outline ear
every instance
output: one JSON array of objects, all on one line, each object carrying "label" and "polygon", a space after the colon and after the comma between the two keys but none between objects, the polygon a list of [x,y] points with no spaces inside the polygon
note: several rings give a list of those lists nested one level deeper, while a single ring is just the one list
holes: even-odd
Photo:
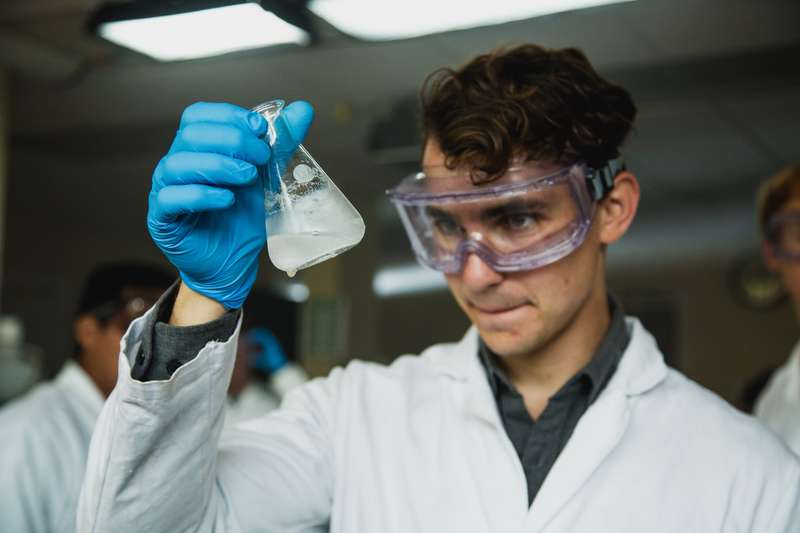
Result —
[{"label": "ear", "polygon": [[633,174],[627,171],[623,171],[614,176],[614,187],[598,205],[598,216],[595,222],[599,224],[599,237],[601,242],[607,245],[615,242],[625,234],[633,221],[638,207],[640,196],[640,191],[637,179]]},{"label": "ear", "polygon": [[95,342],[100,333],[100,326],[97,320],[92,315],[82,315],[76,319],[73,325],[73,333],[75,339],[82,349],[92,346]]}]

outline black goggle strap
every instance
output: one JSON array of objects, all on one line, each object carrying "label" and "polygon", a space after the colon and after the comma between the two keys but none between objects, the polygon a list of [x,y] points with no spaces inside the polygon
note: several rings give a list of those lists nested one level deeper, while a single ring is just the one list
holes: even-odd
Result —
[{"label": "black goggle strap", "polygon": [[588,188],[593,200],[598,201],[605,197],[614,185],[614,177],[620,172],[626,169],[625,161],[621,158],[610,159],[604,166],[597,169],[590,168],[586,177]]}]

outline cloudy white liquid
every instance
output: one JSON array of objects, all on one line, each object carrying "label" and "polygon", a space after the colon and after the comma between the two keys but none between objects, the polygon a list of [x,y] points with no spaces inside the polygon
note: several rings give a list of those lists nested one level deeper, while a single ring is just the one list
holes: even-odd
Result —
[{"label": "cloudy white liquid", "polygon": [[291,276],[298,270],[303,269],[340,254],[356,245],[363,237],[365,229],[363,221],[349,202],[338,190],[325,189],[291,201],[291,205],[268,217],[266,224],[268,237],[267,243],[269,258],[277,268],[286,272]]}]

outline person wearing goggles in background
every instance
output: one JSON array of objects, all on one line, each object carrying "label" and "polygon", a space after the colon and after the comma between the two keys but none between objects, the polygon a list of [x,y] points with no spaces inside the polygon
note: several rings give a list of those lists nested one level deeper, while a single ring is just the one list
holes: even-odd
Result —
[{"label": "person wearing goggles in background", "polygon": [[[762,248],[765,261],[768,267],[779,275],[792,300],[796,314],[800,320],[800,165],[796,164],[786,168],[760,186],[758,197],[758,217],[764,239]],[[784,440],[795,453],[800,455],[800,343],[795,347],[786,363],[773,374],[755,404],[755,415]]]},{"label": "person wearing goggles in background", "polygon": [[62,533],[75,531],[75,515],[92,431],[105,399],[113,390],[117,377],[120,340],[132,321],[141,316],[175,280],[169,272],[153,266],[130,262],[99,265],[87,277],[80,295],[73,325],[74,352],[53,380],[39,385],[0,411],[0,531],[17,533]]},{"label": "person wearing goggles in background", "polygon": [[[423,168],[390,191],[420,262],[444,273],[453,296],[473,325],[460,342],[438,344],[385,366],[356,361],[295,389],[276,412],[221,433],[225,391],[234,357],[240,308],[250,289],[264,241],[263,196],[254,167],[269,160],[266,144],[257,142],[267,128],[257,115],[227,104],[195,104],[186,110],[170,152],[155,169],[148,224],[154,241],[181,272],[182,284],[132,327],[123,349],[119,381],[95,433],[78,518],[82,531],[122,531],[134,524],[150,533],[180,531],[489,532],[645,532],[710,531],[791,532],[800,522],[800,463],[760,424],[666,366],[652,336],[606,292],[605,249],[624,235],[633,220],[640,196],[637,180],[620,161],[620,148],[637,114],[629,93],[599,76],[581,51],[527,45],[478,56],[460,69],[441,69],[428,79],[422,93]],[[296,140],[302,140],[312,118],[309,105],[298,101],[286,109]],[[135,346],[152,330],[181,340],[181,349],[165,347],[158,338],[145,352]]]}]

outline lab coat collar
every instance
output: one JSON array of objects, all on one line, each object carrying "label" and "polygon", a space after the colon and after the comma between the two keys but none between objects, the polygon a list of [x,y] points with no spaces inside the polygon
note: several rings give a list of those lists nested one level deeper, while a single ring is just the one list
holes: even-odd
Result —
[{"label": "lab coat collar", "polygon": [[78,400],[85,404],[93,410],[99,413],[105,401],[105,399],[93,381],[80,365],[70,359],[64,365],[55,379],[56,384]]},{"label": "lab coat collar", "polygon": [[[467,398],[465,407],[468,412],[500,428],[502,424],[486,375],[478,359],[478,348],[479,338],[477,330],[473,325],[457,344],[439,345],[428,350],[422,355],[430,360],[439,372],[459,381],[468,382],[474,390]],[[634,396],[644,393],[657,385],[666,375],[667,367],[653,337],[636,318],[626,317],[626,326],[630,333],[630,341],[613,376],[600,396],[600,398],[613,392],[623,397]]]},{"label": "lab coat collar", "polygon": [[[645,393],[659,384],[667,376],[667,368],[654,340],[637,319],[628,317],[625,324],[630,333],[630,341],[611,380],[580,420],[567,444],[552,468],[526,516],[523,530],[533,532],[542,531],[570,499],[586,482],[618,444],[625,433],[630,416],[629,401],[631,397]],[[442,346],[427,354],[442,373],[468,384],[471,388],[465,400],[466,412],[494,425],[499,433],[505,432],[486,376],[478,359],[478,334],[473,326],[457,345]]]},{"label": "lab coat collar", "polygon": [[[616,390],[627,396],[642,394],[657,385],[666,375],[667,367],[653,337],[641,324],[638,319],[626,316],[626,324],[631,336],[630,340],[617,369],[606,388]],[[479,336],[476,328],[472,326],[457,344],[438,345],[425,352],[422,356],[429,359],[437,370],[443,374],[460,381],[470,381],[475,380],[486,381],[486,376],[478,359]]]}]

